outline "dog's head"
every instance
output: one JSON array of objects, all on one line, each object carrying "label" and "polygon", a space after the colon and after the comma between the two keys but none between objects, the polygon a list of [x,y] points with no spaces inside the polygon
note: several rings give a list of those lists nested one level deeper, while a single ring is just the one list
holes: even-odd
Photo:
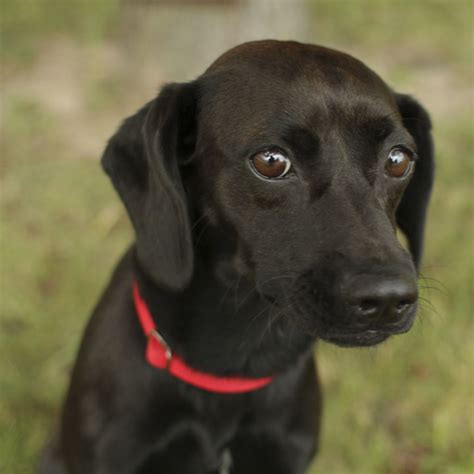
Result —
[{"label": "dog's head", "polygon": [[[241,279],[256,290],[261,298],[273,303],[311,334],[342,345],[369,345],[409,329],[415,316],[417,297],[416,271],[421,257],[425,216],[433,177],[433,163],[429,116],[414,99],[393,92],[377,75],[353,57],[330,49],[293,42],[264,41],[244,44],[225,53],[195,82],[165,86],[160,95],[124,123],[107,148],[102,160],[128,210],[137,235],[137,254],[142,266],[158,285],[179,292],[191,284],[198,268],[207,268],[224,287]],[[396,238],[397,225],[407,237],[410,253],[404,250]]]}]

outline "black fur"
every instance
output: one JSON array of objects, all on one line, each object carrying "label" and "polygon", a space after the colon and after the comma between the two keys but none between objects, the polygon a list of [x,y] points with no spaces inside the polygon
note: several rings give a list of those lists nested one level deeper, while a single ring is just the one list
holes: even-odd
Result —
[{"label": "black fur", "polygon": [[[41,474],[206,474],[223,472],[223,453],[231,454],[233,474],[303,474],[316,450],[320,420],[320,395],[311,346],[319,338],[342,345],[369,346],[410,328],[416,311],[416,267],[420,262],[425,215],[433,177],[433,155],[428,114],[414,99],[393,93],[376,74],[354,58],[329,49],[292,42],[262,41],[240,45],[219,58],[203,75],[191,83],[166,85],[158,97],[124,122],[106,148],[102,162],[127,209],[136,232],[136,240],[118,266],[87,327],[74,370],[59,429],[45,453]],[[146,341],[133,308],[131,282],[136,277],[159,329],[175,353],[197,369],[219,375],[276,376],[272,385],[248,394],[220,395],[199,390],[149,366],[144,357]],[[257,151],[278,146],[292,160],[292,170],[284,179],[268,181],[255,176],[249,160]],[[384,172],[388,153],[396,146],[417,147],[418,159],[410,176],[395,179]],[[412,255],[403,250],[395,236],[396,222],[406,234]]]}]

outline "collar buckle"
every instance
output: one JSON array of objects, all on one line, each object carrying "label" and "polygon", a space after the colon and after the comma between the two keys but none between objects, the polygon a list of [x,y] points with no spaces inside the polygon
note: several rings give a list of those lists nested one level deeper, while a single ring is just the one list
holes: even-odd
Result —
[{"label": "collar buckle", "polygon": [[156,328],[152,328],[148,335],[148,338],[153,338],[164,348],[166,361],[165,369],[168,370],[170,366],[172,359],[173,355],[170,347],[168,344]]}]

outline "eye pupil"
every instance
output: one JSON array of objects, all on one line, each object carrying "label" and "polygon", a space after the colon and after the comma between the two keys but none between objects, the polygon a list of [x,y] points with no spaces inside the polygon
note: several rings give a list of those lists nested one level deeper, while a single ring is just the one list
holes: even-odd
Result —
[{"label": "eye pupil", "polygon": [[291,162],[285,154],[279,150],[266,150],[258,153],[251,158],[252,165],[257,174],[265,178],[275,179],[282,178],[289,170],[291,166]]}]

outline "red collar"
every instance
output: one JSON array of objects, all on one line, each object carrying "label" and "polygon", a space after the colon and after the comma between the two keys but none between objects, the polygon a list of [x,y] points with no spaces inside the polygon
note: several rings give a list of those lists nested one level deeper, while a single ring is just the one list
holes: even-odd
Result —
[{"label": "red collar", "polygon": [[157,368],[166,370],[170,374],[179,379],[189,384],[204,390],[217,393],[235,394],[253,391],[262,388],[267,385],[272,381],[272,377],[257,378],[223,377],[210,374],[198,371],[190,367],[178,356],[172,353],[171,349],[162,336],[158,332],[146,303],[141,296],[137,282],[133,281],[133,297],[137,315],[143,330],[148,339],[146,351],[146,358],[149,364]]}]

